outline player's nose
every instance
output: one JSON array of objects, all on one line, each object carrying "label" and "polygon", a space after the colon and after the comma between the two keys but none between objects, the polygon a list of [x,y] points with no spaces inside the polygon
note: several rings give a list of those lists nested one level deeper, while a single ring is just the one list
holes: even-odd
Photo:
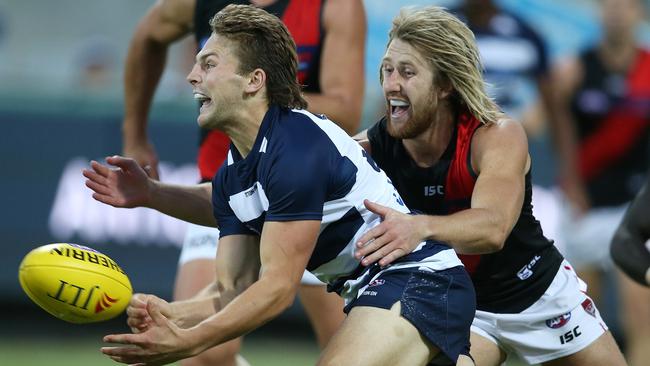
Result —
[{"label": "player's nose", "polygon": [[198,64],[199,63],[195,63],[192,69],[188,75],[187,74],[186,80],[192,85],[194,85],[198,83],[200,79],[200,72],[199,74],[200,68]]}]

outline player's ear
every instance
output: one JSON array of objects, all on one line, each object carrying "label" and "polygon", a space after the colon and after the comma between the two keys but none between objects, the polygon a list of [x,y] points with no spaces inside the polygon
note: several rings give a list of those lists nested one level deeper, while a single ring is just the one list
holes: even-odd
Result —
[{"label": "player's ear", "polygon": [[266,83],[266,75],[265,71],[258,67],[248,74],[248,83],[246,86],[245,91],[248,93],[256,93],[264,87]]},{"label": "player's ear", "polygon": [[436,73],[436,82],[438,87],[439,93],[439,99],[445,99],[449,97],[449,96],[453,94],[453,86],[450,79],[443,73]]}]

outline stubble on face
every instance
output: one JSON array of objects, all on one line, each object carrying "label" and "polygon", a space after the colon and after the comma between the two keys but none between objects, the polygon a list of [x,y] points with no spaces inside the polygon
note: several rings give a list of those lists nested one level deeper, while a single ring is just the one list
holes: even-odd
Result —
[{"label": "stubble on face", "polygon": [[418,137],[426,131],[434,123],[439,100],[435,94],[433,86],[430,86],[429,90],[421,101],[417,100],[409,100],[410,104],[411,114],[410,118],[405,122],[399,125],[394,123],[391,119],[391,107],[388,101],[386,105],[387,109],[386,113],[388,122],[387,125],[387,130],[390,136],[397,139],[410,139]]}]

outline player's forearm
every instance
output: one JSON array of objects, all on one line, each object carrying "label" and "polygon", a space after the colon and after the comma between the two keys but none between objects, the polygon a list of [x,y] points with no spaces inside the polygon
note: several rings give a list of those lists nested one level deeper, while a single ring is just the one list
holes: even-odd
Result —
[{"label": "player's forearm", "polygon": [[185,221],[205,226],[216,227],[216,220],[213,215],[211,198],[212,196],[211,187],[211,183],[206,183],[190,186],[168,184],[156,181],[151,181],[150,199],[146,206],[165,214]]},{"label": "player's forearm", "polygon": [[147,36],[136,33],[130,45],[125,66],[124,81],[124,97],[125,113],[122,130],[125,143],[135,143],[146,138],[147,134],[146,130],[149,111],[155,91],[165,66],[167,53],[167,45],[151,40]]},{"label": "player's forearm", "polygon": [[193,327],[213,315],[220,310],[219,294],[216,293],[209,296],[198,297],[187,300],[179,301],[171,303],[173,318],[177,325],[182,328],[188,328]]},{"label": "player's forearm", "polygon": [[259,327],[277,316],[292,304],[295,297],[296,290],[295,285],[290,285],[285,281],[268,277],[263,277],[234,299],[219,312],[191,329],[191,333],[198,339],[204,350],[243,335]]},{"label": "player's forearm", "polygon": [[512,228],[505,223],[506,217],[490,210],[475,208],[465,210],[446,216],[422,216],[420,225],[423,238],[441,241],[448,243],[460,254],[486,254],[501,250]]},{"label": "player's forearm", "polygon": [[362,108],[362,104],[360,100],[356,100],[354,96],[346,96],[342,95],[338,96],[310,93],[305,93],[305,98],[309,104],[307,109],[313,113],[324,114],[331,120],[337,124],[342,128],[350,135],[356,134],[360,126]]}]

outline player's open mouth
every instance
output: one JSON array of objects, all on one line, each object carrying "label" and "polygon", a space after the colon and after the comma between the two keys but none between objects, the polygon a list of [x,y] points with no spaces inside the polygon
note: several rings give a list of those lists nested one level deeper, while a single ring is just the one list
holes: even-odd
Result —
[{"label": "player's open mouth", "polygon": [[395,119],[396,118],[404,117],[408,112],[410,105],[409,103],[403,100],[394,99],[390,99],[389,101],[391,114],[391,117]]},{"label": "player's open mouth", "polygon": [[194,99],[198,101],[201,105],[201,109],[202,109],[211,103],[211,99],[202,93],[194,92],[193,95]]}]

